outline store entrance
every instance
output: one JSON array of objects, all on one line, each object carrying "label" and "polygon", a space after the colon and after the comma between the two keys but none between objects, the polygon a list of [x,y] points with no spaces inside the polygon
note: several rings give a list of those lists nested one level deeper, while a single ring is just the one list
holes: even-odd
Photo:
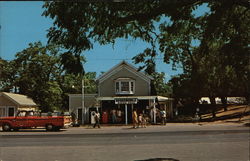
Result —
[{"label": "store entrance", "polygon": [[[126,124],[126,112],[125,108],[126,110],[125,106],[126,106],[125,104],[122,104],[117,106],[120,106],[121,114],[122,112],[121,122],[122,124]],[[131,104],[127,104],[127,119],[127,123],[130,124],[132,123],[132,105]],[[119,107],[118,108],[119,110]]]}]

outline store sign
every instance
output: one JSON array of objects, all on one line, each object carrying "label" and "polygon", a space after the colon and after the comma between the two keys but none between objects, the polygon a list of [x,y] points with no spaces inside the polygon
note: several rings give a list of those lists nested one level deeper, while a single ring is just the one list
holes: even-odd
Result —
[{"label": "store sign", "polygon": [[137,104],[138,100],[137,98],[115,98],[115,104]]}]

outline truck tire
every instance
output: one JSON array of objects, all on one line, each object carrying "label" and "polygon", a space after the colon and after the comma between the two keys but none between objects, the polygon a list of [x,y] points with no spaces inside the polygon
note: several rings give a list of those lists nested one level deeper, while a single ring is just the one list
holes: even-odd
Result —
[{"label": "truck tire", "polygon": [[56,126],[55,128],[54,126],[54,131],[60,131],[61,127],[60,126]]},{"label": "truck tire", "polygon": [[53,131],[54,130],[54,126],[51,124],[47,124],[46,126],[46,130],[49,131]]},{"label": "truck tire", "polygon": [[13,128],[13,131],[19,131],[19,128]]},{"label": "truck tire", "polygon": [[5,131],[11,131],[11,126],[8,124],[3,124],[2,127],[3,131],[7,132]]}]

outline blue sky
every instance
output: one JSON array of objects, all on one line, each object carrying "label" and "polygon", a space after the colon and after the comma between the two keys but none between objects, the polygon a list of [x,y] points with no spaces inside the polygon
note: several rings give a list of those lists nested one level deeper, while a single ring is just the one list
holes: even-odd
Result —
[{"label": "blue sky", "polygon": [[[42,6],[43,2],[34,2],[29,1],[17,2],[12,1],[10,2],[0,2],[0,23],[1,27],[0,32],[0,57],[7,60],[11,60],[15,58],[15,54],[20,51],[28,47],[29,43],[40,41],[45,45],[47,41],[46,35],[47,33],[47,29],[52,26],[53,22],[52,19],[47,18],[41,15],[43,11]],[[97,72],[98,76],[102,71],[106,71],[120,62],[120,61],[125,60],[132,64],[133,64],[131,58],[145,49],[148,44],[138,40],[119,39],[114,46],[110,45],[101,46],[98,44],[94,44],[94,49],[84,52],[84,55],[87,59],[87,63],[84,64],[85,72]],[[160,59],[164,56],[159,56],[157,60],[157,72],[165,72],[166,80],[168,80],[174,75],[182,72],[181,68],[176,71],[172,70],[172,66],[168,64],[162,63],[164,62]],[[137,67],[139,65],[134,65]]]}]

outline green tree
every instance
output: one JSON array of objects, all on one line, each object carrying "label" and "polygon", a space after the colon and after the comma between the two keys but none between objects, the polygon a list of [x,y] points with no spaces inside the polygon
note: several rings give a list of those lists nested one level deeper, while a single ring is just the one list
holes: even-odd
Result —
[{"label": "green tree", "polygon": [[[152,0],[139,2],[132,1],[119,3],[107,3],[103,2],[85,3],[69,2],[71,3],[55,2],[45,2],[44,6],[45,10],[43,15],[54,19],[54,26],[50,28],[48,33],[49,41],[55,43],[62,45],[71,52],[78,54],[85,50],[92,49],[92,42],[99,42],[100,44],[115,43],[117,38],[125,38],[140,39],[152,45],[134,58],[135,63],[145,63],[145,71],[150,74],[155,73],[155,57],[160,54],[164,54],[164,62],[169,63],[173,62],[173,68],[177,65],[181,65],[185,74],[173,80],[179,85],[178,87],[184,86],[183,90],[189,90],[189,96],[196,104],[201,96],[206,95],[213,97],[219,95],[223,97],[228,95],[234,91],[242,91],[240,93],[249,98],[249,35],[249,12],[250,5],[248,0],[223,0],[219,1],[205,0],[175,1]],[[200,16],[193,14],[199,6],[207,6],[209,11]],[[177,89],[182,91],[182,88]],[[183,85],[178,83],[184,83]],[[180,94],[181,92],[175,93]]]},{"label": "green tree", "polygon": [[32,98],[35,102],[41,106],[41,111],[46,111],[57,110],[61,108],[61,98],[62,90],[56,80],[59,74],[63,72],[62,66],[60,62],[60,58],[58,54],[59,50],[56,46],[44,46],[39,42],[33,44],[29,44],[29,47],[20,52],[16,53],[16,59],[12,61],[14,61],[16,67],[17,75],[16,79],[14,79],[16,87],[19,87],[19,92],[28,96]]},{"label": "green tree", "polygon": [[165,73],[161,72],[162,73],[155,73],[152,75],[154,79],[152,83],[154,84],[154,87],[156,91],[155,91],[156,93],[154,94],[162,96],[166,96],[168,97],[172,95],[172,89],[170,84],[166,83],[165,78]]},{"label": "green tree", "polygon": [[[67,52],[61,52],[59,47],[56,45],[51,45],[44,46],[39,42],[35,42],[37,43],[29,44],[29,47],[16,54],[16,58],[11,61],[0,60],[1,73],[0,81],[1,91],[6,91],[8,92],[14,89],[14,92],[24,94],[32,98],[36,103],[40,105],[42,111],[62,110],[66,110],[68,107],[68,93],[79,93],[79,89],[81,89],[81,80],[83,78],[84,70],[83,72],[82,62],[84,62],[84,58],[79,56],[80,64],[75,62],[79,61]],[[73,85],[79,86],[80,88],[72,88]],[[69,58],[70,61],[67,62],[66,58]],[[71,68],[78,68],[73,70]],[[80,68],[77,67],[81,66]]]}]

